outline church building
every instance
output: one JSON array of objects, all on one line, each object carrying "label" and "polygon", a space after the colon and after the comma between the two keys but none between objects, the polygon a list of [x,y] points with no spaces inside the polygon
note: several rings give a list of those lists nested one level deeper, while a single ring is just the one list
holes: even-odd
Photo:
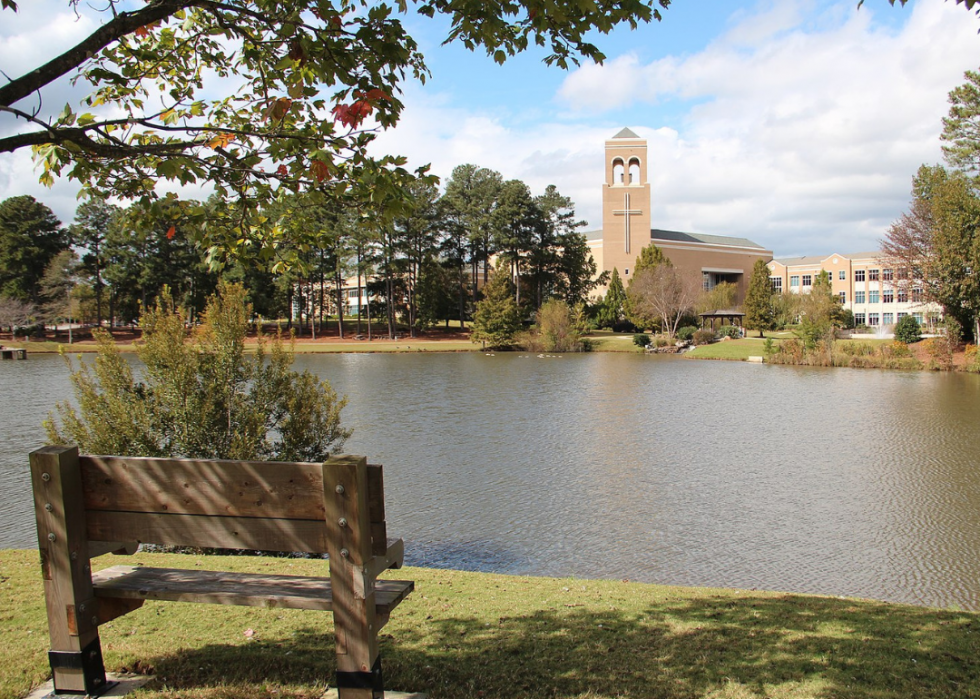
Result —
[{"label": "church building", "polygon": [[772,252],[745,238],[669,231],[651,228],[651,188],[647,177],[648,167],[647,142],[625,127],[605,144],[605,182],[602,189],[602,229],[587,233],[593,257],[600,272],[617,269],[625,286],[632,277],[636,259],[642,249],[652,243],[656,244],[675,267],[701,276],[704,289],[709,290],[723,281],[737,284],[737,302],[744,300],[753,266],[758,259],[772,260]]}]

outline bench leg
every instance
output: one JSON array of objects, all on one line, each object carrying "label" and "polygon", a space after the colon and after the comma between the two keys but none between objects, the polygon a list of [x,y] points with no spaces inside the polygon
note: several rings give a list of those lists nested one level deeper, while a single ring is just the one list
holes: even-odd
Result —
[{"label": "bench leg", "polygon": [[379,627],[376,612],[374,581],[365,568],[372,556],[367,488],[367,466],[365,457],[333,457],[324,467],[324,504],[327,515],[328,541],[337,659],[337,683],[339,699],[383,699],[384,692],[377,636]]},{"label": "bench leg", "polygon": [[98,631],[98,604],[93,591],[86,533],[84,508],[77,447],[46,447],[30,454],[30,458],[40,555],[51,647],[49,659],[51,665],[55,694],[86,694],[97,696],[109,689],[105,674]]}]

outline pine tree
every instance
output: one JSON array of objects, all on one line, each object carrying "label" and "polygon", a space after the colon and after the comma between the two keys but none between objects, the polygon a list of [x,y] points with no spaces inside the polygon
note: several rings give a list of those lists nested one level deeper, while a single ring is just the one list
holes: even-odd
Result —
[{"label": "pine tree", "polygon": [[521,328],[521,317],[519,308],[514,298],[514,290],[508,274],[504,269],[499,268],[490,276],[488,284],[483,288],[484,298],[476,306],[474,321],[473,340],[485,342],[489,348],[504,348],[512,345],[515,337]]},{"label": "pine tree", "polygon": [[618,323],[625,319],[626,292],[617,268],[613,268],[608,289],[603,300],[600,305],[598,317],[598,323],[599,327],[611,328]]},{"label": "pine tree", "polygon": [[745,317],[744,322],[747,329],[759,331],[759,338],[764,337],[764,331],[774,329],[774,313],[771,301],[772,290],[768,265],[764,260],[760,259],[755,262],[744,305]]}]

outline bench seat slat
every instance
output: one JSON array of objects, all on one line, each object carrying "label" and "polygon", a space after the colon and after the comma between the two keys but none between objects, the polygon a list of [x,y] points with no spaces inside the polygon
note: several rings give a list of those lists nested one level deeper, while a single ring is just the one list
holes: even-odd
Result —
[{"label": "bench seat slat", "polygon": [[[332,610],[332,592],[329,578],[240,573],[213,571],[126,566],[120,565],[94,573],[92,577],[96,598],[142,599],[267,607],[277,607],[328,611]],[[388,615],[414,588],[414,581],[378,580],[375,585],[375,602],[378,615]]]}]

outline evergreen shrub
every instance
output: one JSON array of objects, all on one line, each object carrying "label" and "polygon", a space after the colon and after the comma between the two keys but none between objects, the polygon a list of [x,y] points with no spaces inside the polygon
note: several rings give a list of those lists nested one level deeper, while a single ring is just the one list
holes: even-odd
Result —
[{"label": "evergreen shrub", "polygon": [[696,326],[688,325],[680,328],[677,332],[677,339],[679,340],[688,342],[691,341],[694,335],[698,329]]},{"label": "evergreen shrub", "polygon": [[642,333],[638,333],[633,335],[633,344],[639,347],[644,348],[650,344],[650,338],[648,334]]},{"label": "evergreen shrub", "polygon": [[921,341],[921,331],[918,321],[912,316],[905,316],[898,321],[894,328],[894,335],[896,340],[907,345]]}]

